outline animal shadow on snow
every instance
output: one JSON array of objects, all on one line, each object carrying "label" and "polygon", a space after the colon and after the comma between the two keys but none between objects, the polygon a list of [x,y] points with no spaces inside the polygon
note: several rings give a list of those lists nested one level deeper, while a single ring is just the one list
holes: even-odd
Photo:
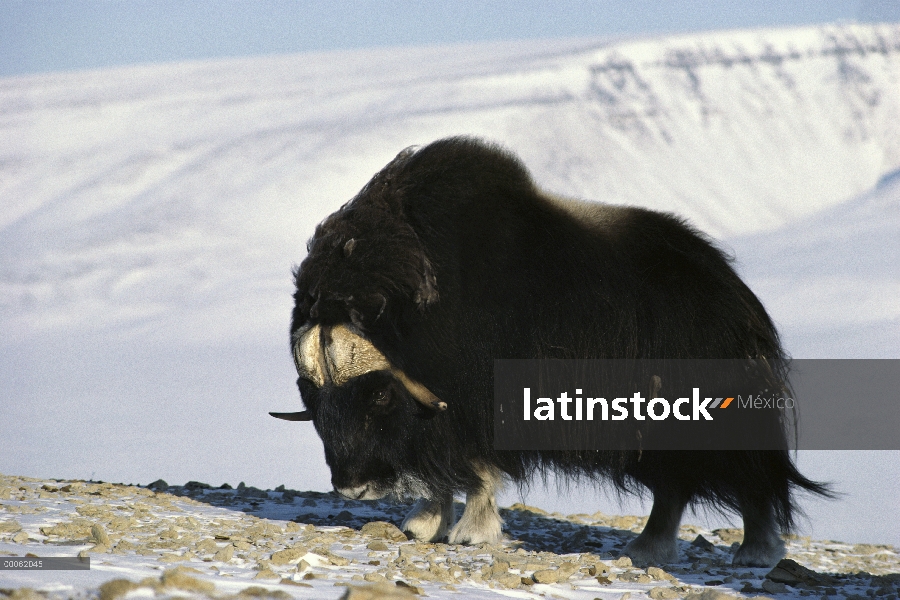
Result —
[{"label": "animal shadow on snow", "polygon": [[[227,485],[218,488],[190,481],[187,485],[152,489],[190,498],[213,506],[241,511],[265,519],[291,521],[325,527],[343,526],[357,530],[370,521],[387,521],[399,527],[415,503],[392,500],[357,501],[344,499],[334,492],[296,491],[280,487],[269,491],[241,485],[234,489]],[[573,515],[570,519],[557,513],[549,514],[540,509],[517,503],[510,507],[498,509],[504,522],[502,544],[512,550],[521,548],[527,551],[552,552],[558,554],[591,553],[606,561],[619,558],[623,548],[638,535],[647,517],[604,516],[598,520],[589,515]],[[730,562],[731,548],[711,544],[700,546],[679,539],[679,551],[682,562],[690,563],[705,558],[720,564],[725,558]],[[462,514],[464,503],[454,502],[457,520]],[[723,533],[722,538],[727,543],[740,540],[728,539]]]}]

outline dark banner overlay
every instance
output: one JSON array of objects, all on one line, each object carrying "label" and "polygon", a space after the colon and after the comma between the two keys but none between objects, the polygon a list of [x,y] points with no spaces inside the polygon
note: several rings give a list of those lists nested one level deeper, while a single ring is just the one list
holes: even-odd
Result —
[{"label": "dark banner overlay", "polygon": [[790,449],[817,450],[900,450],[900,360],[797,359],[786,362],[759,360],[494,360],[494,447],[499,450],[767,450]]},{"label": "dark banner overlay", "polygon": [[90,570],[90,557],[44,557],[27,556],[23,557],[0,557],[0,570]]}]

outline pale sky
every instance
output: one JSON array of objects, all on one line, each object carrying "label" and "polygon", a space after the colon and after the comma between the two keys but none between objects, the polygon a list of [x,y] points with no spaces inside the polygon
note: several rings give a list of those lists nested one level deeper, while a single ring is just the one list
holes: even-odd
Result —
[{"label": "pale sky", "polygon": [[608,36],[754,27],[787,26],[842,21],[900,21],[900,0],[519,0],[430,1],[426,0],[217,0],[0,0],[0,76],[87,69],[143,63],[373,47],[444,44],[479,41]]}]

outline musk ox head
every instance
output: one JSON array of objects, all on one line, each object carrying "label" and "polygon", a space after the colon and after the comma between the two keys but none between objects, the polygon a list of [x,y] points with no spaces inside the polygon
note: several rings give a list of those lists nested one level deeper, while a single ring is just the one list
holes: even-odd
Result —
[{"label": "musk ox head", "polygon": [[325,326],[308,324],[293,334],[293,353],[299,377],[298,385],[307,410],[300,413],[270,413],[274,416],[290,420],[312,420],[324,444],[326,461],[331,469],[333,486],[344,496],[355,499],[376,499],[388,494],[427,496],[429,491],[410,475],[409,465],[415,464],[417,452],[416,427],[409,424],[422,418],[422,411],[443,411],[447,406],[426,388],[392,365],[374,345],[350,325]]},{"label": "musk ox head", "polygon": [[423,385],[395,365],[372,342],[372,331],[396,320],[396,316],[406,310],[421,313],[438,300],[437,281],[424,247],[402,212],[403,181],[399,174],[413,152],[404,151],[378,174],[351,201],[319,224],[308,244],[308,254],[295,273],[296,290],[291,339],[293,354],[299,377],[298,386],[307,410],[296,413],[270,413],[286,420],[312,421],[322,440],[335,489],[349,498],[372,499],[391,493],[420,496],[429,494],[410,474],[419,442],[412,439],[419,422],[448,407]]}]

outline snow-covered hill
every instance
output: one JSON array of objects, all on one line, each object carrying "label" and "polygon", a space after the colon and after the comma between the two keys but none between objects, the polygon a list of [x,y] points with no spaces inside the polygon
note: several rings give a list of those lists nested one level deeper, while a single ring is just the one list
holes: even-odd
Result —
[{"label": "snow-covered hill", "polygon": [[[400,149],[451,134],[474,134],[501,142],[521,156],[544,188],[559,194],[640,205],[681,213],[734,249],[742,271],[770,308],[797,357],[898,357],[899,328],[900,186],[884,178],[900,168],[900,24],[727,32],[646,40],[537,42],[360,51],[166,65],[0,79],[0,407],[0,473],[129,481],[247,481],[259,486],[328,489],[328,475],[312,430],[270,420],[265,411],[297,403],[287,345],[292,265],[301,262],[313,225],[349,198]],[[883,473],[854,482],[848,499],[826,510],[858,512],[856,486],[869,486],[866,506],[889,506],[900,491],[875,485],[884,476],[898,480],[896,455],[877,455]],[[862,472],[852,455],[810,462],[812,475],[841,482]],[[816,532],[828,536],[864,535],[859,524]],[[812,508],[814,527],[829,527],[853,516],[820,519]],[[900,542],[897,528],[879,538],[850,540]]]}]

